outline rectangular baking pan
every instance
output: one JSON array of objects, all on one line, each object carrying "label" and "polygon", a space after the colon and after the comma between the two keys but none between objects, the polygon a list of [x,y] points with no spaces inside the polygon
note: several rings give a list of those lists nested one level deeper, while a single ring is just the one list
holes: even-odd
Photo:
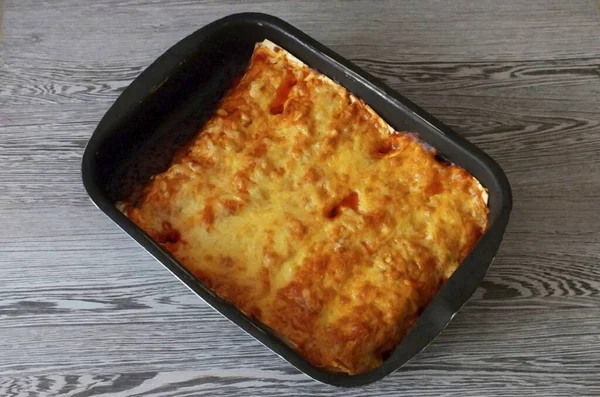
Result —
[{"label": "rectangular baking pan", "polygon": [[[176,44],[161,56],[132,82],[103,117],[89,141],[82,159],[83,183],[93,203],[194,292],[215,309],[307,375],[321,382],[341,386],[360,386],[376,381],[400,368],[433,341],[477,288],[494,258],[508,221],[512,203],[511,190],[507,179],[500,166],[478,148],[369,74],[287,23],[272,16],[256,13],[242,13],[228,16],[205,26]],[[436,148],[442,156],[471,172],[489,191],[489,229],[424,311],[413,328],[381,366],[369,372],[353,376],[325,371],[310,364],[265,326],[241,313],[237,308],[221,299],[199,281],[170,254],[115,208],[115,201],[128,195],[136,184],[143,183],[151,175],[166,169],[174,149],[192,137],[212,113],[225,91],[243,71],[249,60],[255,43],[266,39],[273,41],[310,66],[333,79],[361,98],[397,130],[417,132],[422,140]]]}]

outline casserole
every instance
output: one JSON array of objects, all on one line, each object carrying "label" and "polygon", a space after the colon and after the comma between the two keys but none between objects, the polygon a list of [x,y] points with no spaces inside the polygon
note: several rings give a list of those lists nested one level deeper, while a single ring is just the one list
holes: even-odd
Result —
[{"label": "casserole", "polygon": [[[278,19],[260,14],[238,14],[213,23],[181,41],[153,64],[124,92],[100,123],[85,151],[83,162],[83,180],[92,200],[178,277],[211,305],[307,374],[323,382],[349,386],[369,383],[397,369],[433,340],[477,287],[491,261],[500,242],[511,205],[510,188],[502,171],[491,159],[416,107],[349,63]],[[368,366],[368,371],[349,369],[354,375],[331,372],[310,363],[271,328],[253,318],[251,313],[243,313],[204,285],[162,245],[137,227],[117,210],[115,202],[134,193],[136,188],[151,176],[168,168],[171,156],[184,142],[189,141],[214,113],[227,89],[248,64],[255,43],[266,39],[274,41],[325,75],[333,78],[364,101],[387,121],[397,131],[416,131],[422,140],[434,147],[444,156],[476,177],[487,188],[489,195],[489,228],[416,321],[413,328],[396,348],[386,353],[387,357],[380,366]]]}]

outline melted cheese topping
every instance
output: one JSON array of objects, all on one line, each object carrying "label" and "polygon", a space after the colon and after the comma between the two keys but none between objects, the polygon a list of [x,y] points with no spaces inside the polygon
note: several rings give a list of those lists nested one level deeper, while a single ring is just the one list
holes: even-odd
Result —
[{"label": "melted cheese topping", "polygon": [[213,291],[273,329],[314,365],[357,375],[378,366],[409,330],[417,317],[487,228],[486,192],[475,178],[459,167],[437,161],[433,150],[423,146],[413,134],[394,132],[371,108],[339,86],[271,43],[260,43],[256,47],[244,76],[225,96],[214,115],[191,142],[176,154],[168,170],[151,178],[140,197],[122,205],[124,212],[141,228],[159,242]]}]

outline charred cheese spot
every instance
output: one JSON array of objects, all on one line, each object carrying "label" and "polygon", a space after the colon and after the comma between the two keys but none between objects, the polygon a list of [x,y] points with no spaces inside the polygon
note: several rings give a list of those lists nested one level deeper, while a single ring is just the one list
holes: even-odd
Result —
[{"label": "charred cheese spot", "polygon": [[357,211],[358,207],[359,196],[356,192],[352,192],[346,196],[338,203],[337,203],[330,208],[325,211],[325,216],[331,219],[335,218],[340,214],[343,207],[345,207]]},{"label": "charred cheese spot", "polygon": [[272,102],[270,106],[270,110],[271,114],[276,115],[283,113],[285,103],[292,89],[297,83],[296,77],[294,76],[293,72],[287,70],[282,82],[280,84],[275,94],[275,97]]},{"label": "charred cheese spot", "polygon": [[127,202],[118,205],[132,220],[183,263],[205,285],[248,315],[268,325],[311,363],[329,369],[356,375],[378,367],[399,343],[443,284],[475,245],[488,226],[485,191],[471,174],[448,162],[420,142],[415,135],[391,130],[367,105],[324,76],[305,66],[281,48],[258,44],[246,70],[225,95],[216,112],[194,138],[174,155],[170,168],[154,177]]},{"label": "charred cheese spot", "polygon": [[171,243],[176,243],[180,241],[181,236],[179,232],[175,229],[172,226],[169,222],[165,221],[162,224],[162,229],[159,233],[154,235],[154,239],[158,241],[158,242],[162,244]]}]

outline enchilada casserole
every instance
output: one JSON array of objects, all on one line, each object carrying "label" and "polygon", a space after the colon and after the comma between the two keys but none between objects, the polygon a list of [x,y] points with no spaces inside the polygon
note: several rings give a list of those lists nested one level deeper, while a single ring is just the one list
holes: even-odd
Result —
[{"label": "enchilada casserole", "polygon": [[190,142],[176,152],[168,169],[152,177],[138,193],[117,205],[131,220],[167,250],[209,288],[246,314],[265,324],[313,364],[333,371],[356,374],[376,368],[405,336],[422,311],[484,233],[488,224],[487,192],[474,177],[460,167],[440,160],[434,149],[423,144],[415,134],[395,131],[364,102],[269,41],[257,44],[244,74],[225,94],[213,115]]}]

